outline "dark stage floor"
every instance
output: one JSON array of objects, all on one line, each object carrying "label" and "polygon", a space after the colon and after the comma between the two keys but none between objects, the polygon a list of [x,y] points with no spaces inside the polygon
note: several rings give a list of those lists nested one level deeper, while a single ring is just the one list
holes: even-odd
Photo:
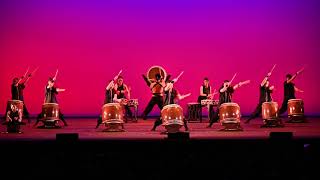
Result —
[{"label": "dark stage floor", "polygon": [[[57,133],[79,133],[79,140],[104,140],[102,139],[111,140],[123,139],[136,140],[159,140],[164,138],[167,136],[159,133],[165,130],[161,125],[156,132],[150,131],[154,121],[153,119],[143,120],[139,119],[137,124],[130,121],[124,125],[126,132],[103,132],[104,126],[102,125],[97,129],[95,129],[96,119],[90,118],[80,118],[78,119],[67,119],[69,126],[58,129],[39,129],[32,127],[33,123],[22,126],[23,134],[0,134],[0,140],[54,140]],[[285,123],[285,127],[281,128],[260,128],[262,121],[261,119],[252,120],[250,124],[246,124],[242,123],[243,131],[237,132],[225,132],[219,131],[222,127],[219,123],[215,123],[212,128],[206,128],[208,122],[204,120],[202,123],[194,122],[189,123],[190,139],[268,139],[270,132],[293,132],[293,139],[310,138],[320,138],[320,118],[312,118],[308,118],[308,123]],[[0,130],[1,132],[5,131],[5,126],[1,125]],[[184,131],[183,126],[180,130]]]}]

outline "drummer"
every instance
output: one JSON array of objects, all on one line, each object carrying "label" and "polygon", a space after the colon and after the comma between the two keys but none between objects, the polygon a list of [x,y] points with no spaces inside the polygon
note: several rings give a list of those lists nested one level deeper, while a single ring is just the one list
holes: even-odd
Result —
[{"label": "drummer", "polygon": [[[115,93],[116,93],[114,89],[115,89],[116,80],[117,80],[120,75],[122,71],[120,71],[112,80],[111,79],[105,89],[105,97],[104,104],[113,103],[115,95]],[[97,121],[96,130],[100,125],[101,123],[102,125],[102,116],[100,115]]]},{"label": "drummer", "polygon": [[[201,103],[202,100],[211,99],[213,99],[212,89],[210,85],[209,84],[209,80],[206,76],[203,81],[202,87],[201,85],[200,88],[200,94],[198,98],[198,103]],[[209,115],[210,121],[213,121],[214,112],[213,105],[209,105]]]},{"label": "drummer", "polygon": [[303,70],[303,69],[297,72],[292,76],[291,74],[287,74],[286,77],[286,81],[284,83],[284,97],[282,105],[280,109],[279,110],[279,116],[287,111],[287,105],[289,100],[292,99],[296,99],[295,92],[301,92],[301,93],[305,92],[297,88],[293,82],[296,78]]},{"label": "drummer", "polygon": [[123,103],[123,104],[125,108],[125,116],[126,118],[129,117],[132,119],[133,119],[133,115],[131,110],[127,103],[130,98],[130,91],[129,87],[125,84],[122,76],[120,76],[117,78],[117,82],[114,87],[115,94],[113,99],[114,99],[115,102]]},{"label": "drummer", "polygon": [[144,79],[148,81],[146,81],[152,93],[152,97],[144,111],[142,115],[142,117],[145,121],[147,117],[147,116],[152,110],[155,105],[156,105],[159,107],[160,111],[162,110],[164,103],[163,97],[164,89],[166,85],[165,81],[161,75],[160,73],[159,73],[155,75],[155,79],[149,80],[144,76]]},{"label": "drummer", "polygon": [[21,111],[19,111],[18,107],[15,105],[11,105],[10,109],[9,110],[6,115],[7,127],[7,132],[5,133],[21,133],[20,129],[20,125],[22,120],[22,115]]},{"label": "drummer", "polygon": [[[29,80],[31,76],[31,74],[27,75],[20,78],[14,78],[11,86],[11,90],[12,100],[18,100],[23,101],[24,105],[23,106],[23,117],[27,119],[29,123],[31,122],[30,120],[29,113],[26,106],[24,99],[24,95],[23,92],[25,88],[25,85]],[[11,107],[7,107],[8,110]]]},{"label": "drummer", "polygon": [[241,82],[233,86],[231,84],[229,81],[230,80],[225,80],[221,87],[220,86],[219,93],[219,101],[216,113],[215,112],[213,119],[212,117],[212,121],[209,122],[208,128],[212,127],[213,123],[218,121],[219,117],[219,110],[220,106],[224,103],[228,103],[232,102],[232,96],[235,90],[244,85],[249,83],[250,82],[249,80]]},{"label": "drummer", "polygon": [[[185,95],[181,95],[178,90],[175,89],[173,85],[176,81],[174,80],[167,82],[165,89],[164,88],[165,96],[164,106],[172,104],[178,104],[178,101],[183,99],[191,95],[190,93]],[[162,122],[161,118],[158,118],[155,122],[153,127],[151,131],[155,131],[158,126],[162,124]],[[187,125],[187,122],[184,118],[184,123],[185,131],[188,131],[189,129]]]},{"label": "drummer", "polygon": [[256,118],[261,114],[262,110],[262,104],[265,102],[272,102],[272,97],[271,95],[274,89],[274,86],[270,86],[269,78],[271,75],[271,73],[268,73],[268,74],[263,80],[260,85],[260,96],[258,105],[257,105],[255,110],[250,116],[246,122],[245,120],[245,123],[249,123],[251,120]]},{"label": "drummer", "polygon": [[[63,92],[66,90],[64,89],[58,88],[54,86],[55,80],[55,78],[49,78],[47,86],[45,88],[46,92],[45,93],[45,103],[58,103],[56,96],[59,92]],[[60,110],[59,111],[59,118],[64,124],[64,126],[68,126],[64,118],[64,115],[62,114]],[[36,126],[39,122],[44,116],[44,114],[42,113],[40,113],[37,118],[37,120],[34,126]]]}]

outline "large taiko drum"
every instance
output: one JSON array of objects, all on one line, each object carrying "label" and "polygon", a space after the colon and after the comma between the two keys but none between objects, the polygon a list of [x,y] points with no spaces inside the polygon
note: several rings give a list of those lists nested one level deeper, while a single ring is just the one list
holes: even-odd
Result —
[{"label": "large taiko drum", "polygon": [[56,103],[44,103],[42,106],[42,108],[43,120],[48,121],[55,121],[59,120],[59,105]]},{"label": "large taiko drum", "polygon": [[183,126],[184,122],[183,123],[184,119],[183,110],[179,105],[175,104],[169,104],[171,105],[167,105],[162,109],[161,114],[163,124],[169,133],[171,133],[178,132],[181,127]]},{"label": "large taiko drum", "polygon": [[7,104],[7,108],[10,109],[11,109],[11,105],[13,105],[17,106],[18,110],[23,114],[23,108],[24,104],[23,101],[17,100],[8,100]]},{"label": "large taiko drum", "polygon": [[123,110],[122,106],[118,103],[107,103],[109,104],[105,104],[102,108],[102,122],[109,125],[117,124],[119,125],[124,123],[123,118]]},{"label": "large taiko drum", "polygon": [[262,105],[262,119],[265,120],[277,119],[278,117],[278,103],[276,102],[264,102]]},{"label": "large taiko drum", "polygon": [[296,116],[304,116],[304,103],[302,99],[290,99],[288,102],[288,115],[289,117]]},{"label": "large taiko drum", "polygon": [[224,126],[224,130],[240,130],[240,120],[241,116],[240,107],[237,103],[223,103],[219,108],[219,116],[221,124]]}]

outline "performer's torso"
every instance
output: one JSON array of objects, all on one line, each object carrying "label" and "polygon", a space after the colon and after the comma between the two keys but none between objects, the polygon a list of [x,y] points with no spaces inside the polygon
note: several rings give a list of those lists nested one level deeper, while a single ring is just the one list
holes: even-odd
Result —
[{"label": "performer's torso", "polygon": [[56,94],[58,94],[57,89],[55,87],[51,87],[51,88],[46,87],[46,96],[45,103],[58,103],[57,101]]},{"label": "performer's torso", "polygon": [[262,86],[262,88],[260,85],[260,95],[259,102],[261,103],[266,102],[270,102],[272,101],[272,97],[271,96],[272,90],[269,89],[269,87]]},{"label": "performer's torso", "polygon": [[295,99],[295,92],[294,83],[291,82],[289,83],[288,84],[286,80],[284,83],[284,96],[287,98],[291,99]]}]

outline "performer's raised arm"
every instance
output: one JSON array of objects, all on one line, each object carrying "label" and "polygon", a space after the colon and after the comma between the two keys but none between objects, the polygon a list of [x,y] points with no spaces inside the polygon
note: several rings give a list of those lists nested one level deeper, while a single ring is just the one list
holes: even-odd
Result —
[{"label": "performer's raised arm", "polygon": [[235,90],[242,86],[250,83],[250,80],[248,80],[240,82],[234,86],[233,87],[234,91]]},{"label": "performer's raised arm", "polygon": [[287,83],[289,83],[293,81],[296,77],[304,71],[304,68],[301,69],[294,74],[291,78],[287,80]]}]

